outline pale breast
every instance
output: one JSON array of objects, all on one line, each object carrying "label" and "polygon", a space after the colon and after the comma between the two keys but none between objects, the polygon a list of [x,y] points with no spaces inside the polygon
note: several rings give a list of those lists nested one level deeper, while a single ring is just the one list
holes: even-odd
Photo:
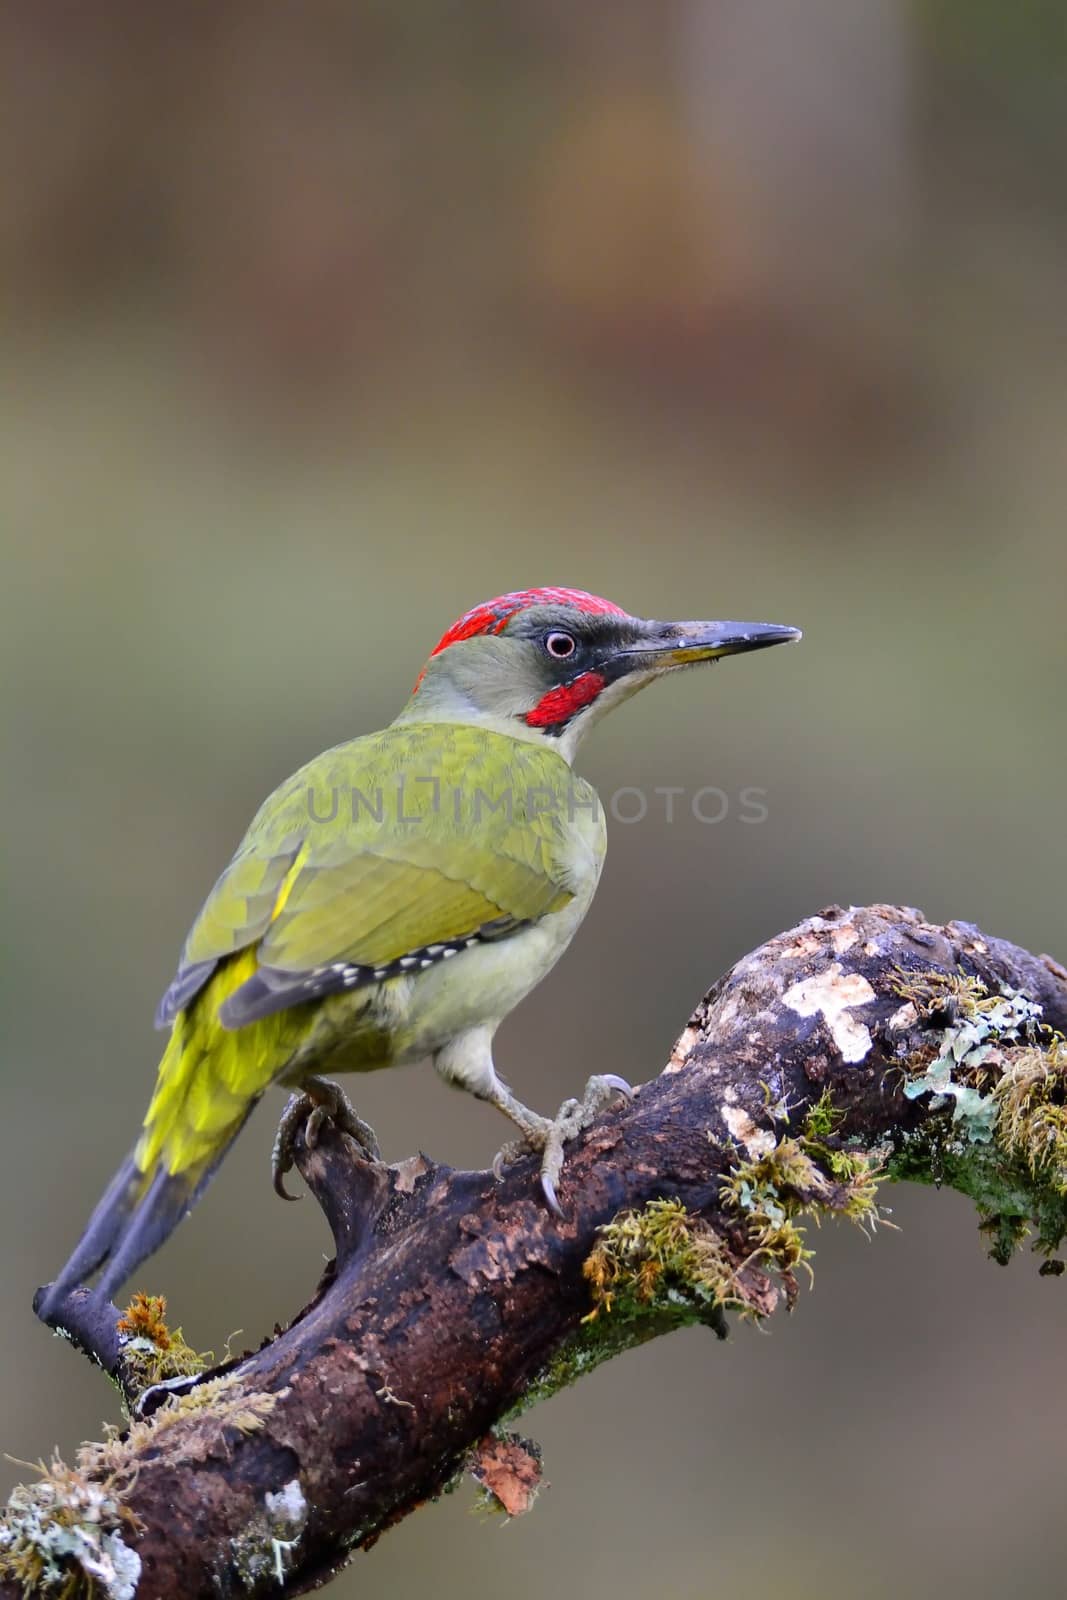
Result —
[{"label": "pale breast", "polygon": [[567,948],[587,912],[597,886],[604,855],[605,831],[603,812],[593,789],[576,779],[576,803],[565,824],[565,881],[573,896],[566,906],[511,935],[453,951],[422,969],[349,994],[335,995],[319,1003],[313,1028],[283,1074],[291,1083],[311,1072],[370,1071],[430,1056],[459,1034],[476,1026],[498,1023],[544,978]]}]

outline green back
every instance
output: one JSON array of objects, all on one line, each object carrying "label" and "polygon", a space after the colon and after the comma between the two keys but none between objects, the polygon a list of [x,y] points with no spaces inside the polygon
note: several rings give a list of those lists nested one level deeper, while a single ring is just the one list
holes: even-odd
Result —
[{"label": "green back", "polygon": [[263,805],[191,929],[176,978],[160,1007],[160,1021],[168,1022],[194,997],[221,959],[255,946],[258,967],[268,970],[275,989],[301,999],[299,983],[326,968],[382,969],[427,946],[446,945],[487,932],[497,937],[568,904],[587,854],[597,797],[553,749],[475,726],[430,722],[399,724],[324,752],[286,781]]}]

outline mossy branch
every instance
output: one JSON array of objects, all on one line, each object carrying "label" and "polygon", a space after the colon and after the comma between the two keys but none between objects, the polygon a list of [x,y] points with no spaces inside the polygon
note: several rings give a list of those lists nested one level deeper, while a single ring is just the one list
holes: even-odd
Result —
[{"label": "mossy branch", "polygon": [[875,1231],[883,1223],[878,1186],[901,1178],[952,1185],[974,1198],[995,1259],[1005,1261],[1029,1230],[1049,1272],[1067,1228],[1067,980],[1063,967],[960,923],[933,927],[912,909],[877,907],[827,910],[748,955],[705,996],[659,1076],[641,1087],[630,1106],[608,1113],[569,1150],[560,1191],[567,1220],[555,1222],[538,1198],[533,1160],[516,1163],[499,1183],[487,1172],[458,1172],[419,1158],[389,1169],[366,1162],[347,1137],[329,1130],[298,1165],[329,1219],[337,1253],[310,1307],[260,1351],[200,1375],[190,1348],[166,1326],[161,1302],[139,1297],[122,1315],[85,1295],[72,1302],[67,1331],[120,1382],[134,1419],[130,1428],[17,1492],[0,1523],[0,1600],[32,1594],[124,1600],[305,1593],[471,1466],[484,1493],[512,1513],[531,1503],[539,1474],[536,1451],[517,1437],[488,1437],[495,1426],[628,1347],[692,1322],[725,1336],[731,1321],[758,1321],[793,1303],[814,1265],[808,1220],[834,1216]]}]

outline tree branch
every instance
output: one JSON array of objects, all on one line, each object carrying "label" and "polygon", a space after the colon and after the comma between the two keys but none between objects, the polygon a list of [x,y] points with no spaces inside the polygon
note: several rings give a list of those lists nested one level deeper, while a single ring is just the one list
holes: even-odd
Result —
[{"label": "tree branch", "polygon": [[[794,1297],[807,1254],[803,1217],[829,1211],[875,1227],[881,1178],[945,1182],[972,1195],[1002,1261],[1030,1224],[1049,1256],[1067,1229],[1067,1052],[1067,973],[1057,964],[959,923],[932,927],[915,910],[878,906],[845,912],[835,906],[771,941],[737,964],[700,1003],[662,1072],[570,1146],[559,1192],[567,1220],[557,1223],[538,1199],[535,1160],[516,1162],[498,1183],[488,1172],[458,1172],[420,1157],[390,1168],[367,1164],[347,1137],[328,1129],[312,1152],[301,1146],[298,1166],[329,1220],[338,1253],[309,1308],[259,1351],[212,1373],[182,1396],[150,1389],[127,1437],[85,1450],[78,1467],[27,1490],[0,1526],[0,1600],[12,1600],[47,1526],[85,1527],[79,1492],[94,1485],[106,1506],[96,1521],[97,1594],[143,1599],[308,1592],[426,1499],[442,1492],[478,1451],[478,1474],[515,1510],[500,1482],[525,1472],[522,1449],[485,1443],[493,1426],[618,1350],[690,1321],[724,1332],[729,1314],[763,1318]],[[72,1332],[130,1392],[136,1386],[117,1312],[87,1297],[64,1315]],[[94,1559],[73,1547],[53,1557],[53,1570],[76,1574]],[[52,1586],[42,1559],[34,1593],[90,1593]]]}]

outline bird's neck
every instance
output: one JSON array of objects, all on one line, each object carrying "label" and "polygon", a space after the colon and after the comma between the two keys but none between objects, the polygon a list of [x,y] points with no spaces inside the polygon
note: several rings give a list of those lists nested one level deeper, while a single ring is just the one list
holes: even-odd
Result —
[{"label": "bird's neck", "polygon": [[531,676],[513,672],[492,673],[492,658],[463,656],[455,648],[428,662],[407,705],[395,719],[397,723],[430,722],[476,726],[547,750],[571,765],[585,736],[604,715],[649,682],[652,674],[629,673],[611,683],[595,671],[577,675],[572,682],[549,686]]},{"label": "bird's neck", "polygon": [[472,705],[466,705],[450,697],[447,703],[423,692],[413,695],[392,724],[399,727],[410,723],[472,726],[524,743],[550,750],[569,764],[573,762],[576,745],[563,737],[555,737],[527,723],[522,715],[493,713]]}]

